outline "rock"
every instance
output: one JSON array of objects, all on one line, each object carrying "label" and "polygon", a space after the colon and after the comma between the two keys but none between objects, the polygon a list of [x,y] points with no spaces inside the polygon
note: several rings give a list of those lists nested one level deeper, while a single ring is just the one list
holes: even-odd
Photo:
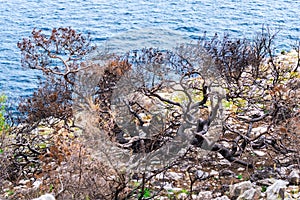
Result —
[{"label": "rock", "polygon": [[285,177],[287,174],[287,169],[288,171],[287,167],[279,167],[278,169],[277,167],[275,171],[281,175],[279,176]]},{"label": "rock", "polygon": [[9,188],[13,186],[13,183],[9,181],[5,180],[3,180],[1,184],[1,187],[4,188]]},{"label": "rock", "polygon": [[33,185],[33,189],[35,189],[39,188],[39,187],[42,183],[42,181],[41,180],[37,180],[31,185]]},{"label": "rock", "polygon": [[266,191],[267,199],[267,200],[271,200],[278,199],[278,196],[280,199],[284,199],[286,186],[288,185],[288,182],[286,181],[280,180],[276,180],[272,185],[268,187]]},{"label": "rock", "polygon": [[292,170],[296,168],[298,168],[298,164],[292,164],[288,166],[287,169]]},{"label": "rock", "polygon": [[230,186],[227,184],[222,184],[221,189],[222,192],[225,193],[229,191],[230,190]]},{"label": "rock", "polygon": [[213,170],[210,172],[210,176],[218,176],[219,174],[220,173],[214,170]]},{"label": "rock", "polygon": [[220,171],[219,175],[222,176],[229,176],[232,177],[237,175],[232,171],[227,169],[223,169],[225,170]]},{"label": "rock", "polygon": [[199,192],[197,196],[197,199],[202,200],[211,200],[212,198],[212,192],[210,191],[201,191],[203,192]]},{"label": "rock", "polygon": [[265,179],[256,181],[256,184],[260,186],[270,186],[275,183],[276,179],[272,178],[267,178],[269,179]]},{"label": "rock", "polygon": [[158,196],[160,200],[169,200],[169,197],[159,196]]},{"label": "rock", "polygon": [[274,168],[272,167],[265,167],[265,168],[261,170],[256,170],[252,175],[251,173],[250,179],[252,182],[256,182],[258,180],[266,179],[271,177],[276,178],[278,177],[278,173],[274,171]]},{"label": "rock", "polygon": [[173,187],[173,184],[171,183],[165,183],[167,184],[163,186],[164,189],[169,192],[171,191],[171,193],[176,192],[182,191],[182,188]]},{"label": "rock", "polygon": [[242,182],[235,184],[231,186],[230,187],[230,196],[234,198],[237,198],[238,197],[245,192],[245,191],[253,188],[253,184],[249,181],[246,181]]},{"label": "rock", "polygon": [[293,170],[288,176],[288,180],[290,184],[295,185],[299,185],[300,175],[299,176],[300,172],[299,170]]},{"label": "rock", "polygon": [[178,196],[178,199],[180,200],[184,200],[188,199],[188,194],[184,193],[180,193]]},{"label": "rock", "polygon": [[162,187],[166,190],[172,190],[174,188],[172,183],[167,183]]},{"label": "rock", "polygon": [[204,180],[208,178],[209,177],[209,173],[207,172],[205,172],[201,170],[197,170],[195,173],[196,178],[198,178],[200,180]]},{"label": "rock", "polygon": [[257,150],[253,150],[254,153],[259,156],[262,157],[266,155],[266,153],[262,151]]},{"label": "rock", "polygon": [[247,190],[236,199],[239,200],[246,200],[259,199],[261,193],[260,190],[254,188],[250,188],[252,189]]},{"label": "rock", "polygon": [[215,192],[214,190],[213,195],[215,198],[218,197],[222,196],[222,193],[218,191],[219,192]]},{"label": "rock", "polygon": [[227,196],[223,195],[225,196],[218,197],[212,200],[230,200]]},{"label": "rock", "polygon": [[30,184],[30,180],[23,180],[23,179],[19,181],[19,184],[24,185],[28,184],[29,182]]},{"label": "rock", "polygon": [[33,200],[55,200],[55,197],[51,194],[47,194],[43,195],[38,198],[32,199]]},{"label": "rock", "polygon": [[165,174],[167,175],[166,176],[171,179],[176,181],[183,178],[183,174],[178,173],[174,172],[169,172]]},{"label": "rock", "polygon": [[164,175],[166,174],[160,173],[159,175],[158,173],[155,177],[156,180],[161,180],[161,181],[169,179]]},{"label": "rock", "polygon": [[240,167],[236,170],[240,172],[245,171],[245,168],[241,167]]},{"label": "rock", "polygon": [[225,160],[224,158],[220,160],[219,163],[221,165],[227,166],[231,166],[232,165],[231,162],[226,159]]},{"label": "rock", "polygon": [[265,133],[268,131],[268,126],[262,126],[264,127],[260,127],[254,128],[252,130],[253,136],[256,137]]}]

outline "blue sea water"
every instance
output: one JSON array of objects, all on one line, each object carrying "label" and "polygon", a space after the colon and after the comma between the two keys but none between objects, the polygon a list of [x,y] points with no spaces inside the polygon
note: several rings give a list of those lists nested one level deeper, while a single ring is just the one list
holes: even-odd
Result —
[{"label": "blue sea water", "polygon": [[288,50],[293,43],[300,37],[300,22],[299,18],[300,0],[177,0],[122,0],[118,1],[108,0],[60,0],[56,1],[42,0],[0,0],[0,93],[5,93],[11,100],[15,100],[22,96],[27,96],[32,94],[37,85],[39,72],[22,68],[20,62],[20,52],[16,45],[22,38],[29,36],[34,27],[48,32],[55,27],[64,27],[69,26],[83,33],[90,33],[94,43],[100,48],[104,47],[112,52],[120,52],[150,46],[165,48],[171,48],[180,43],[198,39],[206,31],[208,35],[212,35],[216,32],[222,35],[225,31],[233,37],[254,37],[256,33],[260,31],[263,25],[268,26],[275,31],[279,30],[276,41],[276,47],[281,50]]}]

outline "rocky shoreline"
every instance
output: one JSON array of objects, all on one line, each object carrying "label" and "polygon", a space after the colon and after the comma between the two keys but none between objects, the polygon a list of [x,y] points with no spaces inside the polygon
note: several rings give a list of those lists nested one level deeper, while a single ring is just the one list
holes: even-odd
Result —
[{"label": "rocky shoreline", "polygon": [[[258,199],[265,200],[282,199],[289,200],[300,199],[300,156],[289,157],[289,154],[283,155],[275,155],[269,156],[268,149],[252,150],[253,154],[243,157],[240,159],[245,159],[249,156],[254,159],[254,168],[251,169],[229,161],[224,158],[217,152],[208,152],[204,155],[196,148],[192,148],[189,155],[171,168],[161,173],[150,171],[145,173],[146,177],[154,176],[146,187],[151,195],[159,191],[153,199],[167,200],[168,199],[176,199],[183,200],[188,199],[211,200],[227,200],[231,199],[244,200]],[[35,179],[23,180],[19,180],[16,185],[7,180],[1,183],[2,194],[0,194],[0,200],[9,199],[18,199],[23,194],[38,191],[35,195],[41,196],[33,200],[53,200],[58,195],[53,193],[50,185],[48,185],[48,194],[43,196],[39,190],[48,177],[44,176]],[[297,65],[298,54],[294,51],[276,57],[276,62],[282,64],[282,67],[293,65]],[[132,177],[128,184],[128,188],[133,188],[137,185],[142,184],[143,179],[137,175]],[[77,129],[72,132],[67,132],[65,136],[71,140],[76,139],[75,135],[80,135]],[[67,163],[63,163],[62,165],[52,170],[60,173],[66,167],[68,167]],[[36,131],[45,133],[54,131],[45,127],[40,127]],[[259,133],[264,132],[265,127],[259,127],[254,131]],[[284,163],[277,163],[273,161],[277,159],[284,160]],[[135,197],[138,199],[138,192]],[[74,174],[74,179],[77,175],[78,174]],[[85,165],[89,165],[88,161]],[[224,142],[225,147],[227,142]],[[146,197],[143,199],[150,199]]]}]

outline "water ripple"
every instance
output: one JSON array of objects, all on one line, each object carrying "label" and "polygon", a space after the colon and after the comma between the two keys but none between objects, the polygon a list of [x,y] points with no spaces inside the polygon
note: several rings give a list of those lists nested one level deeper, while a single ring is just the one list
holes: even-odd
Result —
[{"label": "water ripple", "polygon": [[109,46],[111,51],[121,52],[127,50],[148,46],[157,46],[163,48],[168,48],[182,42],[199,39],[205,31],[212,36],[216,31],[221,34],[225,31],[235,37],[246,36],[251,37],[260,30],[263,24],[268,25],[272,28],[280,29],[277,42],[278,48],[289,49],[288,43],[300,38],[300,27],[298,15],[300,8],[300,1],[284,0],[256,0],[252,1],[244,0],[226,0],[222,1],[200,0],[170,0],[166,1],[158,0],[151,1],[141,0],[116,1],[108,0],[88,0],[84,1],[72,0],[60,0],[56,1],[40,0],[20,0],[8,1],[2,0],[0,10],[1,15],[0,22],[0,93],[6,93],[12,99],[22,96],[30,95],[36,86],[38,71],[22,69],[20,63],[20,53],[15,44],[24,37],[29,36],[34,27],[40,28],[46,31],[50,30],[54,27],[70,26],[83,33],[91,33],[94,42],[100,46],[105,42]]}]

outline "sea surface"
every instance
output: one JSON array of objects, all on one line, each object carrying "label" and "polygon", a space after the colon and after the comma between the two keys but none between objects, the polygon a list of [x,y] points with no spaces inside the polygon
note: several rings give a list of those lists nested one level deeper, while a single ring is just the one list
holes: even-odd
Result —
[{"label": "sea surface", "polygon": [[276,38],[276,46],[278,50],[289,50],[300,36],[300,0],[294,0],[178,0],[118,0],[59,0],[55,1],[45,0],[0,0],[0,93],[6,94],[11,102],[16,102],[21,97],[30,96],[37,87],[39,72],[22,68],[20,62],[20,53],[16,43],[23,38],[29,36],[33,28],[42,29],[46,33],[55,27],[71,27],[80,32],[90,33],[94,43],[98,48],[120,53],[130,50],[151,46],[166,49],[172,48],[179,44],[199,39],[206,30],[208,36],[213,36],[216,32],[220,35],[227,33],[236,38],[241,37],[254,38],[257,33],[261,31],[262,27],[268,27],[275,32],[279,31]]}]

